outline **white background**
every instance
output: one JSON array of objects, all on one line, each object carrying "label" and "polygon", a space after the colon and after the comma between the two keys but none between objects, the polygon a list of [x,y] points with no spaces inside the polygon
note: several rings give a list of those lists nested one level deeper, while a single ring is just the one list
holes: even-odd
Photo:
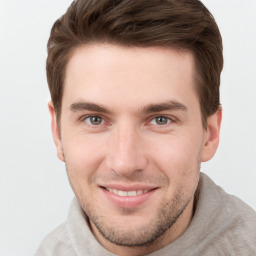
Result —
[{"label": "white background", "polygon": [[[46,47],[47,41],[52,24],[67,8],[72,0],[0,0],[0,173],[0,256],[24,256],[33,255],[40,242],[46,234],[66,219],[68,207],[73,195],[66,177],[64,165],[57,159],[50,131],[50,120],[47,108],[47,103],[49,99],[45,71]],[[208,164],[203,164],[202,169],[229,193],[237,195],[250,205],[256,210],[256,170],[255,166],[256,152],[256,31],[256,0],[205,0],[203,1],[215,17],[222,33],[224,45],[225,67],[222,75],[221,92],[221,99],[223,106],[223,121],[220,147],[216,155]]]}]

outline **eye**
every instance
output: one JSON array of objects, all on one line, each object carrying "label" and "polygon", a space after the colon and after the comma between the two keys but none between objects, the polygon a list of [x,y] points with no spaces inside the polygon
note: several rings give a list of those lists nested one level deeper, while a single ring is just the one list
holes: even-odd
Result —
[{"label": "eye", "polygon": [[171,119],[167,117],[163,116],[158,116],[154,118],[153,118],[150,123],[156,125],[165,125],[170,123],[171,121]]},{"label": "eye", "polygon": [[98,126],[105,123],[104,122],[104,121],[101,117],[97,116],[90,116],[84,119],[86,123],[88,123],[90,125],[94,126]]}]

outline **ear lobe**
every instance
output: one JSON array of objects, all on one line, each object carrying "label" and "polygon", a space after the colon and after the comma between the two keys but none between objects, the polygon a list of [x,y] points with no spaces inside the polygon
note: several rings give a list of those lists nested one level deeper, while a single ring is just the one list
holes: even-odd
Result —
[{"label": "ear lobe", "polygon": [[56,116],[55,110],[52,102],[51,101],[48,103],[48,107],[51,117],[51,128],[54,142],[56,147],[57,153],[58,158],[62,161],[64,162],[64,157],[62,148],[62,144],[61,139],[60,132],[57,121]]},{"label": "ear lobe", "polygon": [[205,133],[205,137],[204,142],[201,159],[202,162],[205,162],[209,160],[213,157],[217,150],[219,143],[220,130],[222,117],[222,110],[221,107],[218,111],[209,117],[208,116],[207,123],[207,129]]}]

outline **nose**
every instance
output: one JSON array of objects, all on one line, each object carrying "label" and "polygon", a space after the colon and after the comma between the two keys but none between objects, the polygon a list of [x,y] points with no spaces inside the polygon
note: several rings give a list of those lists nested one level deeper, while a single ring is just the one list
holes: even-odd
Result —
[{"label": "nose", "polygon": [[145,147],[142,136],[141,131],[134,126],[125,124],[119,126],[112,132],[111,137],[109,142],[109,146],[107,158],[107,162],[108,168],[112,170],[120,176],[125,176],[127,177],[133,175],[138,172],[142,171],[146,168],[148,163],[146,154]]}]

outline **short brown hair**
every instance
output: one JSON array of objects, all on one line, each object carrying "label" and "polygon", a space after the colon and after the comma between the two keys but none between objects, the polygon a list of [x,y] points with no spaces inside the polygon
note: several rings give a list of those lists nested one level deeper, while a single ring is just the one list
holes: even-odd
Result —
[{"label": "short brown hair", "polygon": [[159,46],[190,50],[194,54],[197,71],[197,91],[199,98],[204,128],[205,127],[207,118],[218,110],[220,105],[219,98],[220,74],[223,67],[222,42],[221,36],[217,25],[213,17],[206,7],[198,0],[76,0],[71,5],[63,16],[55,22],[52,28],[48,43],[47,76],[49,88],[58,120],[61,112],[61,106],[66,66],[74,50],[78,47],[85,44],[96,42],[106,42],[121,45],[142,47]]}]

